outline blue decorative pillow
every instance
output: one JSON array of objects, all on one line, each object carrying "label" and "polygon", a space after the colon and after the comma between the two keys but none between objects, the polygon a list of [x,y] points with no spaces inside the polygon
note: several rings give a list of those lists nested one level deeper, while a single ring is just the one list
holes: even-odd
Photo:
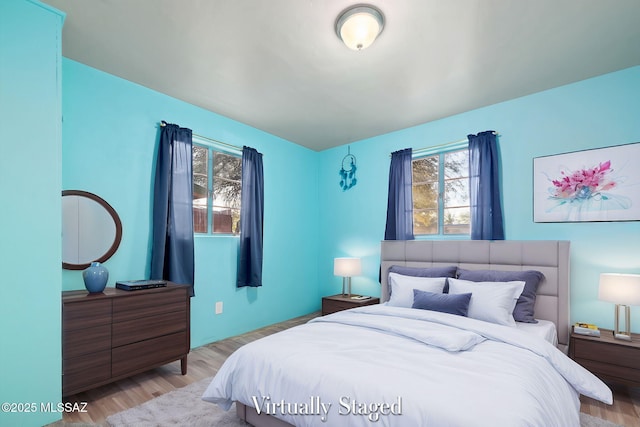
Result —
[{"label": "blue decorative pillow", "polygon": [[458,269],[458,279],[477,282],[495,282],[524,281],[525,285],[524,289],[517,301],[513,313],[514,319],[519,322],[530,323],[538,323],[534,315],[534,308],[538,286],[545,278],[541,272],[533,270],[521,271],[478,270],[472,270]]},{"label": "blue decorative pillow", "polygon": [[414,300],[412,308],[422,309],[435,311],[463,316],[467,316],[469,306],[472,293],[456,294],[440,294],[414,289]]},{"label": "blue decorative pillow", "polygon": [[[457,270],[457,266],[437,267],[423,268],[425,267],[409,267],[394,265],[389,268],[389,273],[396,273],[401,275],[419,277],[435,277],[456,278]],[[444,293],[448,293],[448,282],[445,281]]]}]

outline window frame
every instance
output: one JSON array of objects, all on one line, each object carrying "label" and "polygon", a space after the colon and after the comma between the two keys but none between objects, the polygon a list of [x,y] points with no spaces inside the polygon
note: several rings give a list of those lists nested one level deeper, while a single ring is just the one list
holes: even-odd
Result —
[{"label": "window frame", "polygon": [[[471,226],[469,218],[469,233],[445,233],[445,203],[444,199],[445,183],[454,179],[465,179],[463,178],[451,178],[447,179],[445,176],[445,155],[451,153],[466,150],[468,150],[468,139],[457,143],[449,144],[445,147],[439,146],[414,151],[412,158],[412,191],[415,184],[413,178],[413,162],[427,157],[438,156],[438,175],[437,184],[438,188],[437,203],[437,215],[438,213],[437,228],[438,232],[431,234],[413,234],[417,237],[426,239],[435,238],[459,238],[470,237],[471,233]],[[415,211],[415,206],[412,199],[412,211]],[[469,200],[469,210],[470,208],[470,194],[468,194]],[[469,178],[467,171],[467,181]],[[414,217],[412,213],[412,222]],[[415,222],[413,224],[415,230]]]},{"label": "window frame", "polygon": [[[206,149],[208,154],[207,161],[207,187],[206,191],[207,195],[206,199],[207,219],[207,232],[196,232],[194,227],[194,236],[209,237],[239,237],[239,233],[227,232],[215,232],[213,223],[214,217],[214,206],[213,202],[214,182],[214,157],[216,153],[237,157],[242,163],[242,153],[241,149],[232,149],[226,144],[213,140],[195,136],[192,136],[192,145]],[[240,211],[242,207],[240,198],[239,202],[240,206],[238,209]],[[192,171],[192,178],[195,174],[194,169]],[[243,182],[240,177],[240,184]],[[192,212],[193,210],[193,201],[192,203]]]}]

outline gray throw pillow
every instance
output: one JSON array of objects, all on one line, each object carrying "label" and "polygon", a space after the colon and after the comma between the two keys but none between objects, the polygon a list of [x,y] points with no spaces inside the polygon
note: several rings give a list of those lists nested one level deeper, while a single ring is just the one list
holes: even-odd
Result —
[{"label": "gray throw pillow", "polygon": [[472,270],[458,269],[458,278],[463,280],[479,282],[488,281],[495,282],[524,281],[525,285],[524,289],[517,301],[513,313],[514,319],[519,322],[530,323],[539,323],[535,319],[534,308],[538,286],[545,278],[541,272],[533,270],[519,271],[479,270]]}]

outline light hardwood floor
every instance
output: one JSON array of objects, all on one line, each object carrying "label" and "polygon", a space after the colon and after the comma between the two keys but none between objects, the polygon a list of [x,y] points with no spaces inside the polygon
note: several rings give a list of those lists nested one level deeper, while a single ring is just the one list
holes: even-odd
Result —
[{"label": "light hardwood floor", "polygon": [[[290,320],[193,349],[189,355],[188,374],[183,377],[180,373],[180,362],[175,362],[164,366],[117,382],[66,398],[64,402],[87,402],[87,413],[65,413],[63,419],[65,423],[80,423],[100,425],[106,425],[105,420],[108,416],[133,407],[166,393],[194,382],[214,375],[229,355],[243,345],[260,338],[303,323],[320,314],[319,312]],[[614,392],[614,404],[609,406],[588,398],[581,397],[581,411],[594,416],[608,420],[626,427],[640,427],[640,387],[633,388],[611,385]]]}]

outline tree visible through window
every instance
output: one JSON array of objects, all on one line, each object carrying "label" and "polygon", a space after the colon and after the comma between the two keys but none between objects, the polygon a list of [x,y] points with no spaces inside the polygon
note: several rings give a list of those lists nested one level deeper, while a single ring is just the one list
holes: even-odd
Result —
[{"label": "tree visible through window", "polygon": [[437,235],[470,234],[470,220],[468,164],[468,149],[461,150],[435,154],[415,159],[412,163],[413,195],[413,219],[415,235]]},{"label": "tree visible through window", "polygon": [[218,151],[211,147],[194,143],[193,148],[193,202],[194,232],[212,234],[238,234],[239,232],[242,161],[240,156],[232,155]]}]

